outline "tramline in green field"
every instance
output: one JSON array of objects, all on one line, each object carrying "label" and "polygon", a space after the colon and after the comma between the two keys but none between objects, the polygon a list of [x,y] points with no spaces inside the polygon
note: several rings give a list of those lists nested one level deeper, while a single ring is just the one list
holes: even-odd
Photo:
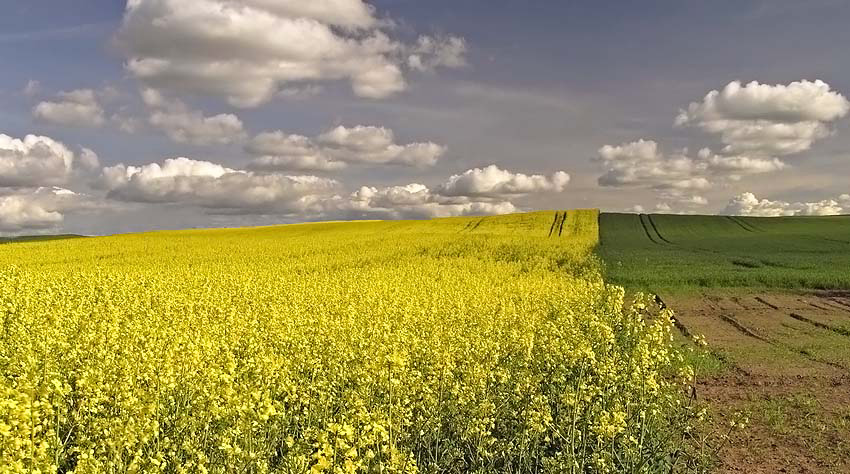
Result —
[{"label": "tramline in green field", "polygon": [[822,289],[846,289],[850,287],[850,216],[765,218],[718,216],[694,216],[615,214],[601,214],[600,219],[600,242],[599,253],[606,263],[606,277],[613,283],[644,290],[695,289],[709,287],[744,288]]}]

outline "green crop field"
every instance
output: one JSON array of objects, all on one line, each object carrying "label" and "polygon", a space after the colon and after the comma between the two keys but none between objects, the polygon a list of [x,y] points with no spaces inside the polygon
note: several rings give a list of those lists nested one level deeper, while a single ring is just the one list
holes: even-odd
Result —
[{"label": "green crop field", "polygon": [[850,216],[822,217],[747,218],[741,217],[604,214],[600,215],[600,244],[597,251],[604,262],[606,280],[632,289],[655,292],[673,310],[681,347],[690,354],[698,375],[697,394],[710,405],[713,419],[707,426],[723,427],[731,413],[744,413],[750,421],[746,430],[735,435],[719,456],[719,472],[850,472],[850,457],[847,376],[850,371],[850,260]]},{"label": "green crop field", "polygon": [[632,288],[659,290],[698,288],[771,288],[794,289],[837,289],[850,288],[850,217],[804,217],[768,218],[615,214],[601,214],[600,219],[600,255],[606,263],[606,275],[610,282]]}]

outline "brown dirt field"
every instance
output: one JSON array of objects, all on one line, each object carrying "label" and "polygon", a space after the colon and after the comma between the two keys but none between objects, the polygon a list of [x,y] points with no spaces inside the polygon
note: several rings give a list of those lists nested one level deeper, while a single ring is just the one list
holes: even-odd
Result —
[{"label": "brown dirt field", "polygon": [[850,333],[845,333],[844,328],[850,329],[850,295],[845,293],[728,295],[715,291],[701,295],[678,296],[662,295],[665,303],[675,311],[679,329],[684,333],[705,336],[711,352],[726,363],[726,369],[719,373],[703,374],[697,384],[697,397],[712,406],[714,425],[723,426],[734,413],[744,413],[750,420],[749,428],[735,433],[721,452],[717,473],[850,473]]}]

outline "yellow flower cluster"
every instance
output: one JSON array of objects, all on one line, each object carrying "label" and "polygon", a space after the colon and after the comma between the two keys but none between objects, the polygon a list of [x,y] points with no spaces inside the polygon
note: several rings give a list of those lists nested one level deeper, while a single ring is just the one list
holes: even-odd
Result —
[{"label": "yellow flower cluster", "polygon": [[329,223],[249,229],[186,231],[7,245],[0,248],[0,473],[258,473],[585,472],[613,469],[653,470],[656,440],[668,439],[664,418],[680,404],[671,375],[670,317],[647,318],[646,310],[624,304],[624,290],[605,284],[593,252],[598,235],[596,211],[569,211],[562,235],[549,235],[554,213],[410,222]]}]

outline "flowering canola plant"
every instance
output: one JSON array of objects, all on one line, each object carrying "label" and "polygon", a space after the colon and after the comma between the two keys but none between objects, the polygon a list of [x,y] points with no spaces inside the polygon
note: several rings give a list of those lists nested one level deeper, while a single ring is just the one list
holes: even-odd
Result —
[{"label": "flowering canola plant", "polygon": [[3,245],[0,254],[0,473],[209,473],[652,472],[662,469],[674,435],[669,420],[684,411],[668,314],[649,316],[643,304],[625,305],[623,289],[605,284],[593,252],[598,236],[596,211],[570,211],[562,224],[553,227],[553,212],[494,217],[385,222],[327,223],[243,229],[168,232]]}]

